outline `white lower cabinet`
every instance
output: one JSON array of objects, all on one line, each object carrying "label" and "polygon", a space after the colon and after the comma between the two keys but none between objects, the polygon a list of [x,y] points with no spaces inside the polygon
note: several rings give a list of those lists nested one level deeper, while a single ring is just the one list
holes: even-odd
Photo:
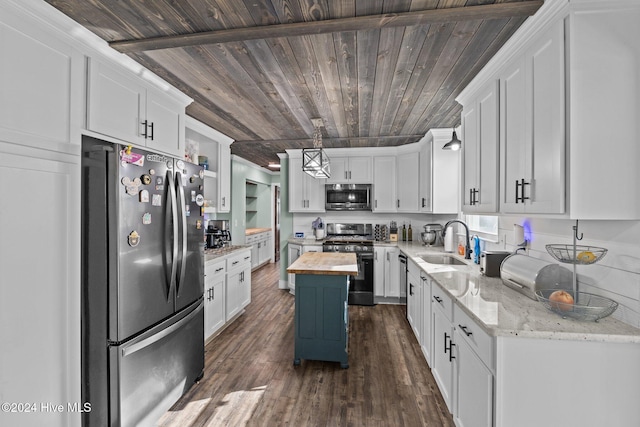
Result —
[{"label": "white lower cabinet", "polygon": [[422,338],[422,291],[423,283],[420,277],[420,268],[412,261],[408,258],[407,291],[407,318],[417,340],[420,342]]},{"label": "white lower cabinet", "polygon": [[[298,244],[288,243],[288,264],[289,266],[298,259],[302,252],[302,246]],[[289,288],[291,293],[295,294],[295,274],[289,273],[288,276],[288,282]]]},{"label": "white lower cabinet", "polygon": [[245,237],[245,244],[251,246],[251,266],[254,270],[257,268],[270,261],[271,257],[270,247],[271,247],[271,231],[266,231],[255,234],[249,235]]},{"label": "white lower cabinet", "polygon": [[432,287],[432,318],[433,336],[432,373],[448,409],[452,414],[454,409],[453,378],[454,373],[453,366],[453,345],[452,308],[452,301],[448,295],[436,286]]},{"label": "white lower cabinet", "polygon": [[226,292],[225,320],[227,322],[242,311],[251,301],[251,252],[248,250],[227,258]]},{"label": "white lower cabinet", "polygon": [[455,385],[456,403],[454,414],[454,421],[458,427],[492,427],[493,405],[493,375],[462,336],[457,328],[454,337],[456,353],[455,360],[457,381]]},{"label": "white lower cabinet", "polygon": [[458,427],[493,427],[494,378],[495,348],[495,340],[487,334],[467,315],[458,306],[454,306],[453,318],[454,336],[453,340],[454,374],[454,421]]},{"label": "white lower cabinet", "polygon": [[422,312],[422,329],[419,342],[424,356],[429,366],[432,365],[431,357],[432,351],[432,326],[433,322],[432,317],[431,290],[432,285],[431,281],[425,273],[421,271],[420,274],[420,278],[422,285],[422,295],[421,293],[422,302],[421,306]]},{"label": "white lower cabinet", "polygon": [[229,322],[235,318],[251,301],[251,253],[249,248],[235,253],[206,262],[205,267],[204,306],[204,337],[205,341],[209,339]]},{"label": "white lower cabinet", "polygon": [[226,260],[223,259],[219,261],[207,263],[205,267],[204,312],[204,337],[205,341],[218,331],[225,323],[225,295],[226,273]]},{"label": "white lower cabinet", "polygon": [[384,279],[385,296],[390,297],[400,297],[402,292],[400,288],[400,282],[399,278],[400,272],[399,260],[398,257],[400,253],[399,249],[395,247],[386,248],[384,260],[385,264]]},{"label": "white lower cabinet", "polygon": [[438,286],[432,285],[432,316],[433,350],[431,356],[431,366],[433,375],[449,410],[453,415],[457,427],[493,427],[494,378],[495,340],[488,335],[457,306],[454,306],[452,299]]},{"label": "white lower cabinet", "polygon": [[397,247],[390,247],[378,246],[374,248],[374,297],[380,298],[389,297],[395,298],[400,297],[399,275],[400,273],[398,256],[400,252]]}]

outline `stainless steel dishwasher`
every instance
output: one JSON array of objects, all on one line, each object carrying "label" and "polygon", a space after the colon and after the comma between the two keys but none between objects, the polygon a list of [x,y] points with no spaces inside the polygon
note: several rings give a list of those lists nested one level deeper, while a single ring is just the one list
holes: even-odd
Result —
[{"label": "stainless steel dishwasher", "polygon": [[[408,269],[407,261],[407,257],[403,254],[402,253],[398,256],[400,265],[399,267],[400,283],[400,290],[404,289],[405,291],[405,295],[408,295],[407,288],[407,273],[408,275],[407,267]],[[408,314],[407,312],[406,315]]]}]

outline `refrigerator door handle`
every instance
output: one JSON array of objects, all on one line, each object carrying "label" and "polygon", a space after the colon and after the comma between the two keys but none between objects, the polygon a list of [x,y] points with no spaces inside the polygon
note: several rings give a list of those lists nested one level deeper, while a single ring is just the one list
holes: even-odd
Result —
[{"label": "refrigerator door handle", "polygon": [[181,328],[195,317],[200,314],[199,308],[205,303],[200,302],[200,304],[189,314],[172,325],[153,335],[131,344],[123,346],[121,349],[122,358],[128,356],[161,340],[175,331]]},{"label": "refrigerator door handle", "polygon": [[[169,194],[168,200],[170,205],[170,209],[172,224],[172,229],[173,233],[171,245],[172,245],[172,257],[169,277],[168,278],[169,283],[167,301],[168,301],[172,298],[171,289],[176,276],[178,257],[178,223],[177,200],[175,187],[173,185],[167,185]],[[168,184],[173,181],[172,171],[168,169],[166,181]]]},{"label": "refrigerator door handle", "polygon": [[176,283],[176,295],[179,295],[181,286],[184,281],[186,267],[187,249],[187,226],[185,194],[184,189],[182,175],[179,171],[175,176],[175,182],[178,194],[178,207],[180,210],[179,214],[181,227],[181,250],[177,282]]}]

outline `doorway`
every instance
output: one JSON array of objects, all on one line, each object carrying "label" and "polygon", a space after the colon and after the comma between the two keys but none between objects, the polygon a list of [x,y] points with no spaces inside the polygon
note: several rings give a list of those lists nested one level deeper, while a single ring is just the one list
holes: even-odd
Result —
[{"label": "doorway", "polygon": [[274,261],[278,262],[280,258],[280,215],[281,211],[280,190],[280,186],[276,185],[274,191],[274,248]]}]

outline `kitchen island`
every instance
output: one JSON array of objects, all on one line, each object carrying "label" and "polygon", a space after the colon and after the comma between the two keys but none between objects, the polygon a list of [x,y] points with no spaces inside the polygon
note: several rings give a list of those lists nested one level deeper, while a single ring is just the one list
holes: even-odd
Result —
[{"label": "kitchen island", "polygon": [[357,262],[355,253],[335,253],[309,252],[303,254],[287,269],[287,273],[296,274],[295,315],[295,340],[294,365],[299,365],[302,358],[307,359],[340,362],[341,368],[348,368],[348,298],[349,276],[358,274]]}]

